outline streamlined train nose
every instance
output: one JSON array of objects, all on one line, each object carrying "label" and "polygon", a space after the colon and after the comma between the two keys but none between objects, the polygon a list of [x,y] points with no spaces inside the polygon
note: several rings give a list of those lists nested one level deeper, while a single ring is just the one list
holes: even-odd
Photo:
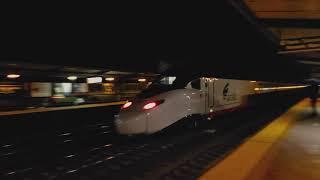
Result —
[{"label": "streamlined train nose", "polygon": [[133,102],[130,101],[123,105],[120,112],[116,117],[115,124],[116,129],[119,134],[148,134],[150,129],[150,123],[154,124],[155,122],[149,120],[152,119],[152,118],[154,114],[154,110],[156,110],[158,106],[164,102],[164,100],[141,99],[140,99],[137,100]]},{"label": "streamlined train nose", "polygon": [[133,121],[122,121],[119,119],[117,120],[116,121],[116,129],[119,134],[127,134],[125,135],[132,134],[140,134],[145,133],[146,129],[146,120],[141,120],[141,119]]},{"label": "streamlined train nose", "polygon": [[115,116],[115,125],[116,129],[119,134],[141,134],[146,133],[147,129],[147,114],[143,112],[139,111],[131,110],[124,110],[120,111],[119,115]]}]

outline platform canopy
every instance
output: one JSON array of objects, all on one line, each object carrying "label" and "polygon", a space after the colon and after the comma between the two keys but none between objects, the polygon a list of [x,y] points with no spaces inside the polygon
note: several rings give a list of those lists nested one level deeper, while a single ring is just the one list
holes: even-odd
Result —
[{"label": "platform canopy", "polygon": [[279,54],[286,56],[291,60],[297,62],[300,66],[307,67],[309,72],[309,79],[320,79],[320,2],[317,0],[301,0],[297,1],[289,0],[245,0],[245,2],[258,19],[269,27],[280,40],[280,45]]},{"label": "platform canopy", "polygon": [[245,0],[245,2],[249,7],[255,14],[257,18],[264,19],[273,19],[277,20],[282,19],[289,19],[293,20],[302,19],[310,19],[316,20],[320,19],[320,4],[318,0]]}]

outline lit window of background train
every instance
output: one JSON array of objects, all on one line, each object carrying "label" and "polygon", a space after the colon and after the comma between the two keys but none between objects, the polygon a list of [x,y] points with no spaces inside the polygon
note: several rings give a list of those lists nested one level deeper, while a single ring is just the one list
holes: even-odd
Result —
[{"label": "lit window of background train", "polygon": [[[147,88],[150,84],[159,77],[159,75],[154,74],[146,76],[127,76],[125,77],[121,76],[91,77],[85,78],[85,82],[72,82],[77,80],[77,76],[71,76],[65,77],[66,82],[22,82],[14,81],[9,78],[6,81],[0,82],[0,110],[3,111],[31,108],[61,106],[68,106],[86,104],[110,102],[127,101],[132,99],[143,90]],[[253,84],[255,93],[262,93],[305,87],[304,85],[298,84],[288,84],[272,83],[257,81],[249,81]],[[13,79],[21,78],[20,75],[12,74]],[[176,77],[171,77],[171,79],[166,79],[169,83]]]}]

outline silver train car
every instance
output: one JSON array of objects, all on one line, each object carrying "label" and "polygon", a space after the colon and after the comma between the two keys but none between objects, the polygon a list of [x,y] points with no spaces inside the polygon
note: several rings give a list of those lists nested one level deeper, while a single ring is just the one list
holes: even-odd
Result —
[{"label": "silver train car", "polygon": [[[154,82],[151,86],[141,93],[132,101],[130,101],[123,105],[120,112],[116,117],[115,122],[115,126],[118,133],[124,135],[147,134],[152,134],[160,131],[178,122],[185,118],[192,116],[203,116],[208,117],[202,119],[211,119],[212,115],[226,112],[245,106],[247,103],[247,97],[253,94],[287,89],[285,86],[277,86],[270,84],[262,83],[254,81],[212,78],[204,77],[196,79],[186,84],[184,88],[176,88],[174,85],[175,77],[163,77],[159,82]],[[298,88],[301,86],[290,86],[289,88]]]}]

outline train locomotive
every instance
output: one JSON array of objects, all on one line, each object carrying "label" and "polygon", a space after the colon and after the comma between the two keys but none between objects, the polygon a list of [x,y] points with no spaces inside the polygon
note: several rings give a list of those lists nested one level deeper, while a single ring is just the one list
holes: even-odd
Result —
[{"label": "train locomotive", "polygon": [[124,104],[115,119],[115,126],[118,133],[123,135],[152,134],[161,131],[166,128],[181,121],[186,118],[195,116],[206,117],[201,119],[211,120],[212,115],[245,106],[246,105],[248,96],[256,93],[262,90],[266,90],[271,91],[276,89],[269,89],[261,88],[257,82],[253,81],[227,79],[223,79],[203,77],[194,80],[186,84],[183,89],[174,86],[175,77],[163,77],[163,78],[149,86],[146,90],[142,91],[135,99]]}]

